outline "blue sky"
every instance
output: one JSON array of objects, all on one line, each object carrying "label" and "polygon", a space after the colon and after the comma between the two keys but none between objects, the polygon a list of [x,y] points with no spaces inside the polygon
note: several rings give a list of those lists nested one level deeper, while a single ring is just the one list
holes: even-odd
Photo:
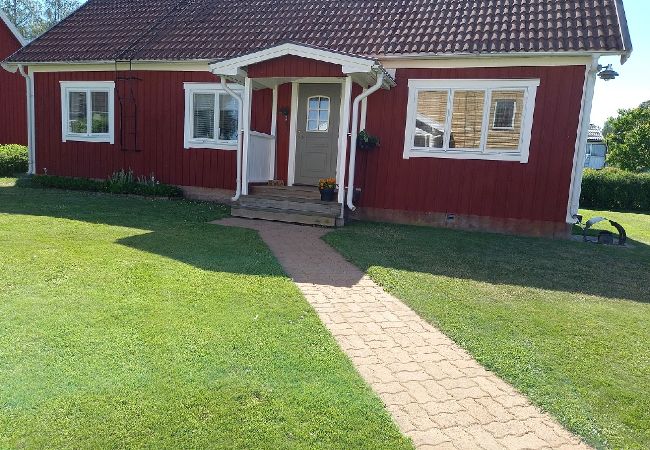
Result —
[{"label": "blue sky", "polygon": [[646,0],[623,0],[626,12],[634,50],[630,59],[625,65],[621,66],[619,57],[601,58],[601,64],[613,64],[614,68],[620,75],[617,79],[607,82],[598,79],[596,87],[591,119],[591,123],[602,126],[608,117],[615,116],[619,108],[629,108],[638,106],[641,102],[650,100],[650,2]]}]

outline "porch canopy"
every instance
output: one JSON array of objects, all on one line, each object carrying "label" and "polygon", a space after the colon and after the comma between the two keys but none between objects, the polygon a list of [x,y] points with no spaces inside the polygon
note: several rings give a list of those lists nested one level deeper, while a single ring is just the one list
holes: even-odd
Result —
[{"label": "porch canopy", "polygon": [[[241,136],[238,152],[237,191],[232,200],[248,194],[248,183],[253,182],[262,182],[274,179],[275,173],[276,149],[277,100],[278,86],[292,82],[291,126],[289,140],[289,163],[287,185],[293,185],[296,149],[296,128],[297,92],[299,83],[319,83],[336,82],[341,84],[341,106],[338,133],[336,163],[336,179],[339,186],[338,202],[343,205],[345,198],[346,162],[349,158],[348,187],[349,206],[353,209],[352,198],[357,135],[359,124],[359,109],[361,104],[362,114],[362,127],[365,120],[365,98],[379,89],[389,89],[395,85],[394,77],[373,58],[348,54],[297,43],[288,42],[261,50],[210,63],[209,68],[212,73],[220,78],[223,88],[240,102],[240,118]],[[251,131],[251,113],[253,89],[273,89],[273,98],[271,116],[271,134],[266,134]],[[245,86],[243,92],[229,89],[227,81]],[[361,94],[352,99],[352,84],[358,84],[362,89]],[[348,136],[351,137],[350,154],[348,159]]]}]

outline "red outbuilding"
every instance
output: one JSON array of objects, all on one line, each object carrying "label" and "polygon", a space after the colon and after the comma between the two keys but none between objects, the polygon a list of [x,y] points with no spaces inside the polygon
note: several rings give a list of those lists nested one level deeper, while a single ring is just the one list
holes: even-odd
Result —
[{"label": "red outbuilding", "polygon": [[[233,215],[328,225],[353,217],[552,236],[567,234],[577,212],[593,90],[601,56],[620,54],[624,63],[632,49],[621,0],[561,1],[535,0],[504,2],[441,0],[392,0],[370,3],[358,0],[264,0],[234,3],[223,0],[173,0],[137,2],[90,0],[69,18],[3,62],[5,69],[26,72],[33,84],[32,157],[34,173],[103,179],[119,169],[131,169],[138,175],[154,175],[159,181],[186,187],[187,193],[230,191]],[[320,201],[315,187],[323,178],[334,178],[338,188],[333,202]]]},{"label": "red outbuilding", "polygon": [[[0,71],[0,144],[18,144],[27,145],[26,86],[25,81],[20,74]],[[20,33],[4,13],[0,10],[0,60],[7,58],[22,47],[26,42]]]}]

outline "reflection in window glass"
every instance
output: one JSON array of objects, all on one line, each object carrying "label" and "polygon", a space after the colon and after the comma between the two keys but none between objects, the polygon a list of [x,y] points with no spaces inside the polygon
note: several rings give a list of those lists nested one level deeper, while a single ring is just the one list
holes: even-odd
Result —
[{"label": "reflection in window glass", "polygon": [[109,133],[109,117],[108,96],[108,92],[92,92],[91,95],[92,121],[92,133]]},{"label": "reflection in window glass", "polygon": [[238,137],[238,104],[234,97],[233,97],[228,94],[220,94],[219,99],[219,140],[236,141]]},{"label": "reflection in window glass", "polygon": [[443,148],[447,113],[448,91],[444,90],[442,91],[419,91],[417,99],[417,108],[414,139],[414,147],[439,148]]},{"label": "reflection in window glass", "polygon": [[522,124],[524,97],[524,90],[505,91],[495,90],[492,93],[489,121],[490,126],[488,130],[487,143],[487,150],[494,149],[504,151],[519,151]]},{"label": "reflection in window glass", "polygon": [[329,97],[318,96],[308,98],[308,105],[307,122],[306,131],[318,131],[323,132],[328,131],[329,125],[330,101]]},{"label": "reflection in window glass", "polygon": [[69,124],[69,131],[72,133],[87,133],[87,97],[86,92],[69,92],[69,112],[68,116]]},{"label": "reflection in window glass", "polygon": [[485,100],[485,91],[455,91],[453,97],[453,107],[451,131],[450,148],[467,149],[476,149],[480,148],[481,142],[484,106]]}]

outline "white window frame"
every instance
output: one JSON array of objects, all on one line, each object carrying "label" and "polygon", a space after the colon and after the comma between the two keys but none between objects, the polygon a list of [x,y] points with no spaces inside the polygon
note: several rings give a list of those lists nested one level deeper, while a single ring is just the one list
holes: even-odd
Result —
[{"label": "white window frame", "polygon": [[[219,116],[220,112],[219,103],[219,95],[222,94],[230,95],[222,88],[220,83],[206,83],[184,82],[185,98],[184,131],[184,149],[197,148],[209,149],[232,150],[237,150],[238,144],[238,140],[219,140]],[[211,94],[215,95],[214,130],[214,139],[202,139],[193,137],[194,122],[193,105],[194,99],[194,94]],[[236,92],[243,92],[243,86],[236,84],[229,84],[228,87]],[[241,118],[241,110],[238,115],[238,119]],[[237,127],[241,127],[240,123]]]},{"label": "white window frame", "polygon": [[[115,125],[114,110],[114,95],[115,83],[112,81],[60,81],[61,95],[61,106],[62,116],[61,118],[62,142],[75,141],[106,143],[114,144]],[[70,92],[86,92],[87,119],[88,123],[87,133],[74,133],[69,130],[69,96]],[[106,92],[108,95],[108,133],[92,133],[92,92]]]},{"label": "white window frame", "polygon": [[[540,79],[494,79],[490,80],[482,79],[469,79],[465,80],[451,79],[411,79],[408,84],[409,90],[405,130],[405,136],[403,158],[408,159],[414,157],[426,157],[460,159],[471,159],[505,161],[528,162],[537,90],[540,84]],[[510,90],[524,90],[524,105],[522,117],[521,132],[518,151],[493,149],[487,149],[487,139],[489,130],[493,124],[490,123],[490,111],[492,103],[492,91],[507,91]],[[453,95],[456,90],[466,91],[470,90],[485,91],[481,144],[478,149],[469,149],[449,148],[451,129],[451,122],[453,115]],[[443,148],[427,148],[414,146],[415,128],[417,109],[417,100],[419,92],[433,90],[448,92],[447,113]]]},{"label": "white window frame", "polygon": [[[511,131],[515,129],[515,122],[517,111],[517,101],[514,99],[497,99],[495,102],[495,117],[492,126],[492,130]],[[510,126],[504,127],[500,127],[496,126],[498,106],[499,102],[513,102],[513,111],[511,119]]]}]

